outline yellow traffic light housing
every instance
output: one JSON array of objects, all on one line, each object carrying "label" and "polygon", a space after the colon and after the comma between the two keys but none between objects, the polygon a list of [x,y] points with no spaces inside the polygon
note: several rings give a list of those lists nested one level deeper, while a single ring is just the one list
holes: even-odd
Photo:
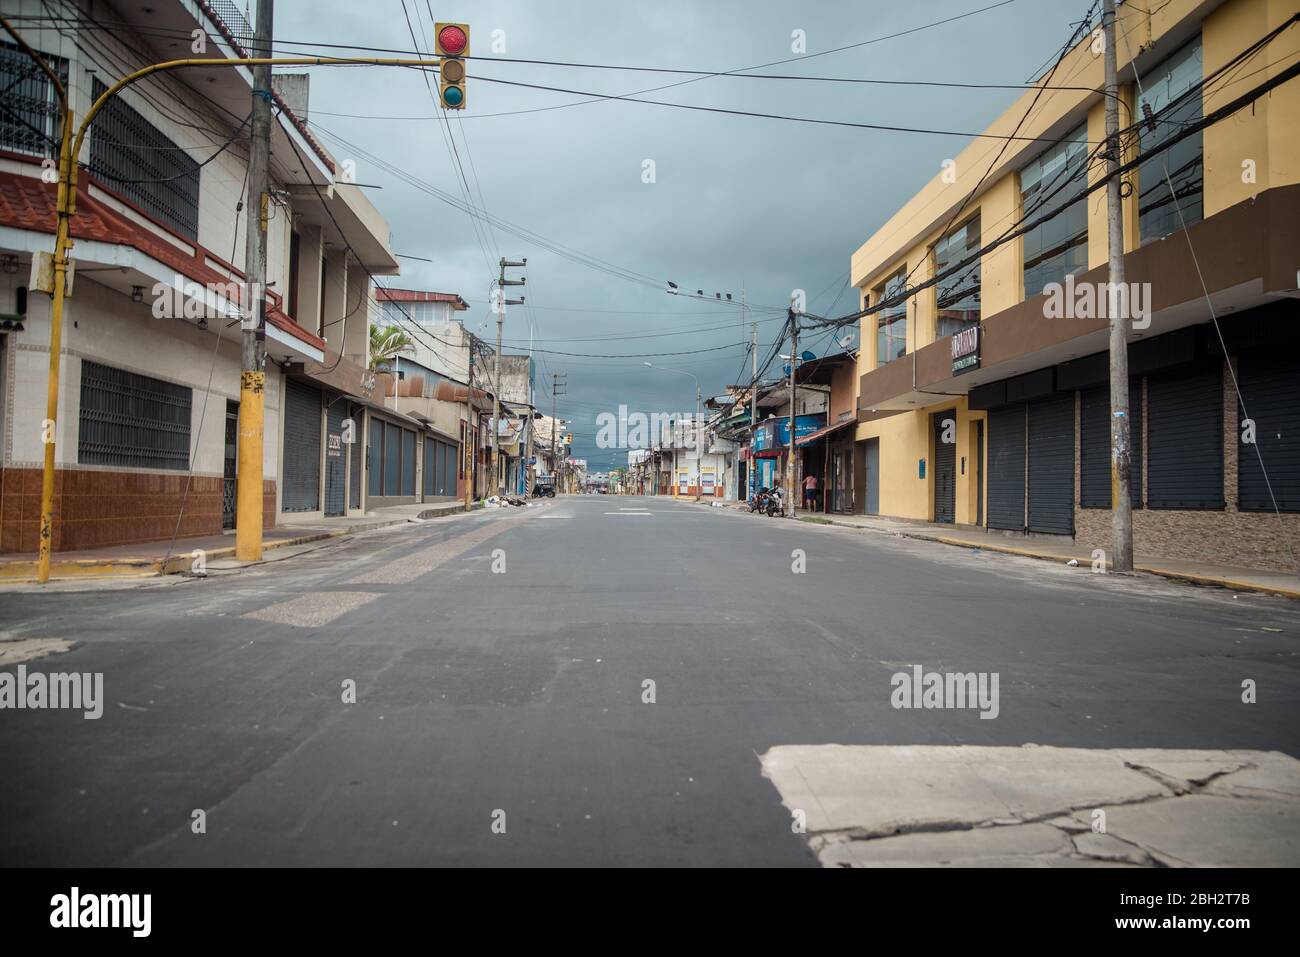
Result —
[{"label": "yellow traffic light housing", "polygon": [[439,22],[435,24],[435,51],[439,58],[439,91],[440,105],[445,109],[459,110],[464,108],[466,96],[466,72],[464,58],[469,56],[469,43],[470,29],[468,24]]}]

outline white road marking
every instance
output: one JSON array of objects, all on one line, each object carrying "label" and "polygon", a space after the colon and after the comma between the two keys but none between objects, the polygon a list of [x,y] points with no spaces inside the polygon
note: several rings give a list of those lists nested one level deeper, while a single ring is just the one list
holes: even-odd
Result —
[{"label": "white road marking", "polygon": [[246,614],[241,617],[300,627],[318,627],[328,624],[345,614],[381,597],[380,593],[362,592],[310,592]]}]

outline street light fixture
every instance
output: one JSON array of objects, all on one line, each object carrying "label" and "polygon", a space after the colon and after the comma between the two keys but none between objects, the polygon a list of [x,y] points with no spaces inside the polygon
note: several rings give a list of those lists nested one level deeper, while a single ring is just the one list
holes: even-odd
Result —
[{"label": "street light fixture", "polygon": [[702,392],[699,380],[695,375],[684,370],[661,366],[656,366],[648,361],[643,361],[645,366],[688,376],[696,382],[696,429],[697,437],[696,441],[697,463],[696,487],[695,502],[701,502],[703,439],[703,433],[701,411],[701,400]]}]

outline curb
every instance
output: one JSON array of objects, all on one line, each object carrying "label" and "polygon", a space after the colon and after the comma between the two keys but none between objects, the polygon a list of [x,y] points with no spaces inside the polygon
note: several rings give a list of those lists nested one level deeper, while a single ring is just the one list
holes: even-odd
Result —
[{"label": "curb", "polygon": [[[1135,562],[1134,571],[1155,575],[1170,580],[1194,583],[1200,585],[1220,587],[1238,591],[1247,591],[1275,595],[1294,600],[1300,600],[1300,590],[1223,577],[1218,577],[1176,570]],[[1062,562],[1061,556],[1011,546],[970,541],[922,533],[900,531],[901,537],[976,550],[986,551],[1051,562]],[[857,524],[827,519],[824,524],[866,531],[886,531]],[[823,524],[818,521],[809,524]]]},{"label": "curb", "polygon": [[[118,578],[145,578],[181,573],[191,569],[192,558],[190,552],[180,552],[164,558],[141,558],[57,560],[51,562],[51,579]],[[363,524],[325,531],[319,531],[264,543],[264,551],[322,541],[356,533],[409,523],[410,519],[403,518]],[[0,561],[0,582],[7,584],[34,582],[37,576],[38,562],[34,560]],[[462,503],[452,508],[431,508],[420,513],[416,518],[424,520],[466,513]],[[234,545],[205,551],[205,559],[225,559],[235,556]]]}]

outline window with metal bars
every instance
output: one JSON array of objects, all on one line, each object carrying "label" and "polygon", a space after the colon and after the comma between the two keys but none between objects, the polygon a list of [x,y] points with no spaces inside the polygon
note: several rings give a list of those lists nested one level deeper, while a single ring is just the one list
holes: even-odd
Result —
[{"label": "window with metal bars", "polygon": [[189,465],[192,394],[191,388],[84,360],[82,364],[78,454],[78,463],[141,468],[185,470]]},{"label": "window with metal bars", "polygon": [[[23,50],[10,43],[0,42],[0,147],[20,152],[57,158],[62,128],[62,115],[56,91],[46,74]],[[42,53],[41,55],[56,74],[66,89],[68,84],[68,60]]]},{"label": "window with metal bars", "polygon": [[[92,123],[90,170],[105,179],[108,185],[154,217],[191,240],[198,239],[200,164],[118,96],[107,101]],[[108,88],[97,78],[93,84],[93,96],[97,98]]]}]

